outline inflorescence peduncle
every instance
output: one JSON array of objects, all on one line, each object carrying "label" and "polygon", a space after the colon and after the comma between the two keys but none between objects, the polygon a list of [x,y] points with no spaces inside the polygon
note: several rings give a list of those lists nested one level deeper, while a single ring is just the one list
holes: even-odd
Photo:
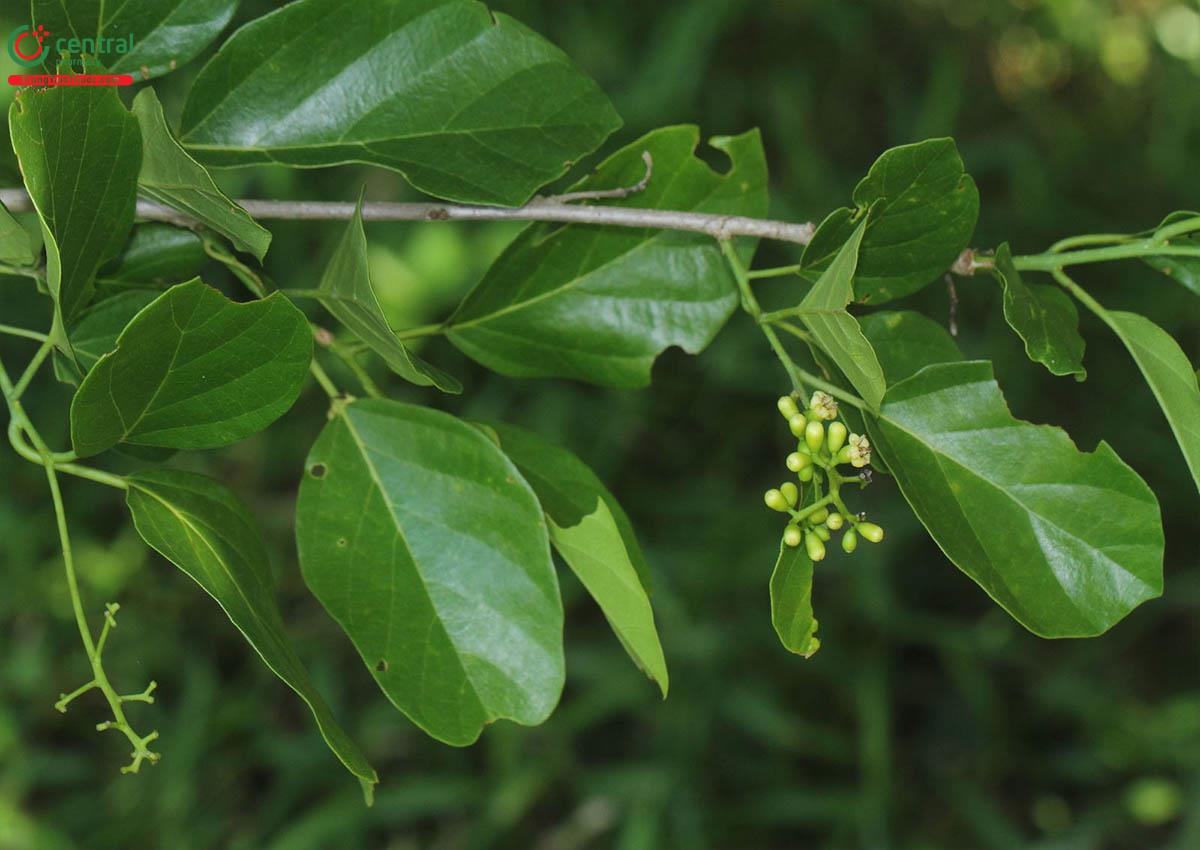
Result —
[{"label": "inflorescence peduncle", "polygon": [[[857,548],[859,536],[875,544],[883,540],[884,530],[878,525],[865,521],[865,513],[851,514],[842,497],[841,488],[850,482],[864,488],[870,481],[868,466],[871,460],[871,448],[867,436],[852,433],[838,418],[838,404],[830,394],[819,391],[812,394],[807,410],[802,412],[792,396],[780,397],[778,407],[798,441],[797,449],[786,457],[786,465],[797,477],[799,484],[789,481],[764,493],[764,501],[769,508],[792,516],[782,536],[786,546],[796,547],[803,543],[809,557],[814,561],[821,561],[826,555],[826,544],[835,532],[842,531],[841,549],[850,554]],[[837,468],[846,465],[863,472],[850,476],[843,475]]]}]

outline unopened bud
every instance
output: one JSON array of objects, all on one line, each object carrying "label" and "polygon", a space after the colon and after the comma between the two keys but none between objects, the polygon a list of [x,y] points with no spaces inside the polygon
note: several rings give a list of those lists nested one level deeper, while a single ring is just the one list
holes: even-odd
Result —
[{"label": "unopened bud", "polygon": [[818,452],[824,443],[825,431],[824,425],[819,421],[811,421],[807,423],[804,433],[805,442],[812,453]]},{"label": "unopened bud", "polygon": [[814,525],[822,523],[826,520],[829,515],[829,510],[825,507],[823,507],[809,515],[809,521]]},{"label": "unopened bud", "polygon": [[801,469],[797,474],[799,480],[804,483],[807,483],[813,480],[814,476],[814,467],[810,465]]},{"label": "unopened bud", "polygon": [[835,512],[829,514],[825,521],[826,526],[830,529],[834,531],[840,530],[844,524],[844,520],[841,514]]},{"label": "unopened bud", "polygon": [[815,562],[824,559],[826,552],[824,544],[820,537],[810,531],[810,532],[804,535],[804,541],[807,553],[810,559]]},{"label": "unopened bud", "polygon": [[798,413],[789,419],[788,424],[792,435],[798,438],[803,438],[808,421],[803,414]]},{"label": "unopened bud", "polygon": [[848,529],[843,535],[841,541],[841,546],[844,552],[848,554],[853,553],[857,546],[858,540],[858,536],[854,529]]},{"label": "unopened bud", "polygon": [[798,489],[795,483],[789,482],[784,482],[779,489],[790,507],[794,507],[798,500]]},{"label": "unopened bud", "polygon": [[783,396],[778,399],[777,404],[778,409],[785,419],[789,420],[798,414],[799,410],[795,400],[789,396]]},{"label": "unopened bud", "polygon": [[785,463],[788,469],[793,472],[799,472],[812,464],[811,455],[798,452],[793,452],[787,456]]},{"label": "unopened bud", "polygon": [[781,512],[787,512],[789,507],[786,498],[780,490],[776,489],[769,489],[764,495],[764,501],[767,506],[772,509]]},{"label": "unopened bud", "polygon": [[858,530],[861,535],[870,542],[875,543],[881,542],[884,537],[884,529],[877,524],[865,522],[858,524]]},{"label": "unopened bud", "polygon": [[817,525],[812,528],[812,532],[816,534],[824,541],[829,541],[831,537],[831,533],[829,529],[823,525]]},{"label": "unopened bud", "polygon": [[785,530],[783,536],[783,540],[786,545],[790,547],[798,547],[802,541],[802,534],[799,528],[793,525],[789,525]]},{"label": "unopened bud", "polygon": [[828,426],[827,433],[827,444],[830,454],[836,456],[845,443],[847,438],[848,430],[842,422],[838,421],[834,421]]}]

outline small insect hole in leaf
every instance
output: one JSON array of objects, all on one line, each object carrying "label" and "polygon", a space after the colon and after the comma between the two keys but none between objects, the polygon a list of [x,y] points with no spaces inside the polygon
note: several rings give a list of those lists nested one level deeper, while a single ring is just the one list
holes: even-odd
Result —
[{"label": "small insect hole in leaf", "polygon": [[345,537],[341,537],[336,541],[336,545],[340,548],[344,548],[348,545],[348,541]]},{"label": "small insect hole in leaf", "polygon": [[327,469],[325,464],[319,463],[310,467],[309,472],[312,477],[320,479],[325,476]]},{"label": "small insect hole in leaf", "polygon": [[388,668],[388,664],[386,660],[380,659],[375,666],[375,670],[382,673],[387,672]]}]

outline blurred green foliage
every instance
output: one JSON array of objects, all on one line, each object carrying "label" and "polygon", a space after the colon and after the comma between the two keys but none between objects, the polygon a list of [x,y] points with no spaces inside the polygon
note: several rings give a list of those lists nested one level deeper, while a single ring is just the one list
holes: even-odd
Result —
[{"label": "blurred green foliage", "polygon": [[[114,493],[81,481],[66,482],[84,591],[96,623],[107,600],[123,605],[106,664],[118,683],[160,682],[157,705],[131,709],[162,732],[162,763],[135,776],[119,776],[123,743],[91,731],[97,714],[89,696],[59,716],[53,699],[87,678],[70,613],[41,471],[0,451],[0,850],[424,848],[910,848],[914,850],[1189,848],[1200,846],[1200,580],[1196,534],[1197,496],[1155,404],[1120,345],[1086,316],[1088,382],[1053,378],[1028,361],[1001,318],[999,289],[988,277],[957,281],[959,341],[967,355],[990,357],[1017,416],[1065,426],[1084,449],[1105,437],[1160,493],[1168,543],[1166,593],[1098,640],[1045,642],[1026,634],[938,553],[885,478],[861,497],[890,533],[886,544],[820,563],[814,590],[824,648],[808,662],[783,651],[770,626],[766,592],[779,528],[758,494],[779,479],[788,435],[773,406],[785,379],[754,328],[740,316],[699,359],[668,352],[649,390],[623,393],[556,381],[511,381],[487,374],[438,341],[429,354],[466,380],[462,399],[447,399],[375,376],[395,394],[481,418],[507,419],[570,446],[599,472],[633,517],[654,570],[654,600],[673,681],[668,702],[630,664],[595,606],[566,570],[568,686],[558,713],[541,729],[496,724],[473,749],[454,750],[427,739],[388,705],[359,665],[350,644],[302,587],[289,535],[301,460],[324,421],[322,398],[311,392],[272,430],[228,451],[184,456],[175,462],[218,475],[252,504],[271,540],[286,620],[319,685],[384,779],[373,810],[332,760],[297,700],[259,663],[213,602],[138,542]],[[667,122],[698,122],[707,135],[763,127],[776,217],[812,220],[839,203],[883,147],[931,136],[954,135],[983,196],[976,244],[1033,252],[1064,234],[1149,228],[1171,209],[1200,207],[1200,7],[1192,0],[818,0],[565,3],[548,0],[493,2],[557,42],[610,92],[627,124],[609,148]],[[511,226],[368,225],[374,278],[396,324],[419,324],[446,314],[515,232]],[[1198,355],[1195,296],[1134,262],[1080,275],[1106,305],[1143,311]],[[220,175],[232,196],[352,200],[365,181],[372,199],[410,197],[398,175],[355,168],[308,171],[262,168]],[[342,225],[277,223],[266,270],[280,286],[313,287]],[[64,446],[67,391],[43,379],[28,396],[30,411],[51,443]],[[26,282],[3,278],[5,321],[37,328],[48,321],[48,303]],[[943,321],[950,315],[948,289],[939,282],[904,303]],[[199,66],[194,62],[157,86],[170,117]],[[787,246],[763,245],[760,264],[794,262]],[[765,286],[767,302],[794,300],[783,280]],[[273,4],[247,1],[238,18],[247,21]],[[27,356],[29,346],[3,340],[5,358]],[[19,179],[5,149],[0,182]],[[19,23],[10,6],[0,32]]]}]

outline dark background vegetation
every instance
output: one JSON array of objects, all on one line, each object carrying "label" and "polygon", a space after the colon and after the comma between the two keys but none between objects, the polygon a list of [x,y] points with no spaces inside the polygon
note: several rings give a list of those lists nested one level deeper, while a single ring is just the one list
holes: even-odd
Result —
[{"label": "dark background vegetation", "polygon": [[[885,544],[821,563],[814,589],[824,648],[808,662],[782,650],[769,624],[767,584],[781,528],[759,495],[782,478],[788,435],[773,406],[785,379],[756,330],[740,315],[700,358],[667,352],[646,391],[612,391],[560,381],[513,381],[486,373],[437,340],[426,354],[465,378],[466,394],[453,400],[390,381],[393,394],[473,416],[508,419],[565,443],[595,467],[631,513],[654,569],[654,601],[673,680],[667,702],[631,665],[595,606],[566,571],[568,685],[558,712],[540,729],[496,724],[473,749],[455,750],[426,739],[378,693],[344,636],[303,588],[289,532],[302,457],[325,420],[323,394],[312,391],[270,431],[231,449],[175,460],[224,478],[252,505],[271,540],[286,620],[319,685],[383,775],[376,807],[364,809],[357,786],[329,754],[299,701],[259,662],[211,599],[137,540],[117,494],[84,481],[66,481],[85,596],[95,623],[107,600],[123,605],[106,666],[124,691],[158,679],[158,704],[132,707],[137,725],[162,730],[160,765],[123,777],[124,741],[92,730],[104,710],[90,695],[59,716],[53,699],[89,677],[70,613],[41,470],[0,450],[0,850],[423,848],[690,848],[910,848],[914,850],[1193,848],[1200,846],[1200,605],[1196,493],[1156,405],[1118,344],[1086,315],[1088,382],[1053,377],[1025,360],[1020,342],[1005,329],[994,281],[958,280],[960,343],[966,354],[991,357],[1016,415],[1066,427],[1085,450],[1106,438],[1159,492],[1167,534],[1166,593],[1098,640],[1047,642],[1027,634],[939,554],[886,479],[861,497],[889,533]],[[608,90],[627,123],[608,149],[666,122],[697,122],[708,135],[762,127],[772,170],[772,213],[803,221],[837,206],[883,148],[935,135],[954,135],[983,196],[976,245],[1010,240],[1018,253],[1036,252],[1064,234],[1150,228],[1169,210],[1200,207],[1200,6],[1192,0],[826,0],[818,2],[496,0],[495,4],[555,40]],[[368,225],[374,273],[397,325],[436,320],[475,282],[513,228],[448,225]],[[1185,290],[1135,263],[1080,273],[1104,304],[1143,311],[1173,332],[1197,360],[1197,302]],[[355,167],[301,172],[267,168],[224,173],[220,179],[239,197],[353,199],[363,181],[377,200],[411,196],[399,176]],[[341,225],[276,223],[266,271],[282,286],[312,287]],[[66,392],[43,379],[29,397],[34,416],[53,443],[65,446]],[[41,326],[49,305],[26,282],[2,278],[4,321]],[[947,320],[948,290],[938,282],[902,305]],[[158,84],[169,114],[176,114],[199,61]],[[759,264],[795,261],[788,246],[763,245]],[[21,364],[30,346],[3,341],[5,360]],[[788,282],[772,283],[766,300],[786,303]],[[269,4],[244,2],[239,21],[261,14]],[[7,150],[0,168],[6,186],[17,179]],[[3,33],[24,18],[6,3]]]}]

